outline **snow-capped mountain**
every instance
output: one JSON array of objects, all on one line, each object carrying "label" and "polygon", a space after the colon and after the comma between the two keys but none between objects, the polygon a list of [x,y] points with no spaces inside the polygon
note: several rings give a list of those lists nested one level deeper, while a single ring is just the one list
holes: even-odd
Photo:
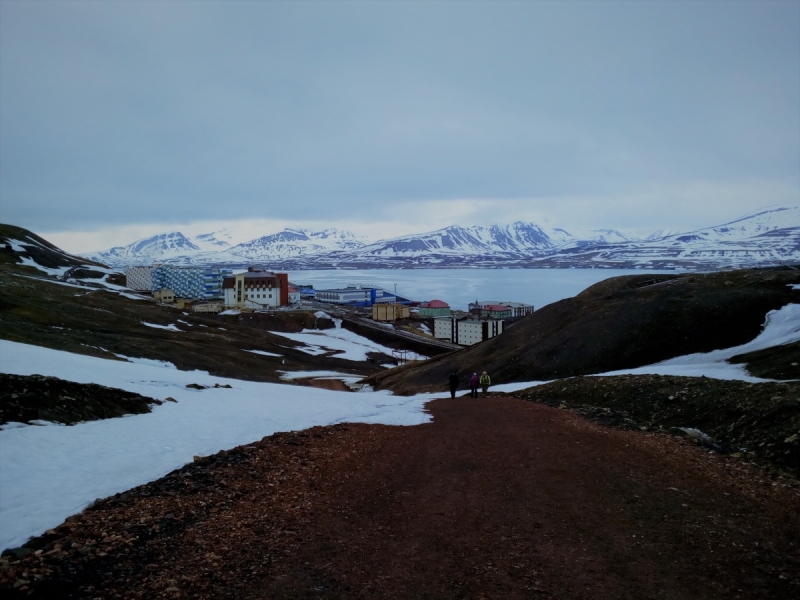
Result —
[{"label": "snow-capped mountain", "polygon": [[191,240],[195,245],[199,247],[201,251],[219,251],[233,246],[233,236],[229,230],[221,230],[214,232],[201,234],[194,236]]},{"label": "snow-capped mountain", "polygon": [[114,247],[106,251],[90,253],[83,256],[117,268],[137,264],[148,264],[169,258],[201,252],[201,248],[180,232],[169,232],[141,239],[125,246]]},{"label": "snow-capped mountain", "polygon": [[331,228],[318,232],[303,230],[287,229],[278,233],[261,237],[244,243],[232,245],[232,236],[228,230],[202,234],[189,238],[178,232],[171,232],[145,238],[124,246],[115,247],[105,251],[86,254],[86,257],[118,268],[162,262],[186,266],[194,264],[242,264],[252,261],[281,259],[346,250],[353,250],[364,246],[364,241],[350,232]]},{"label": "snow-capped mountain", "polygon": [[466,227],[455,225],[427,233],[407,235],[371,243],[347,231],[332,229],[317,232],[299,229],[289,229],[232,246],[230,234],[224,231],[187,238],[179,232],[163,234],[87,256],[119,269],[128,265],[164,262],[179,265],[222,265],[242,267],[258,263],[275,269],[453,267],[531,267],[703,268],[800,262],[800,207],[770,207],[750,214],[725,224],[686,232],[659,231],[643,239],[633,238],[613,229],[585,230],[545,229],[534,223],[516,222],[509,225],[474,226]]},{"label": "snow-capped mountain", "polygon": [[800,207],[773,207],[755,212],[725,224],[683,233],[657,232],[644,239],[611,244],[569,244],[560,248],[546,259],[554,266],[574,265],[637,268],[687,267],[708,268],[751,266],[800,262]]},{"label": "snow-capped mountain", "polygon": [[686,234],[675,233],[664,238],[683,242],[700,240],[713,241],[722,241],[743,240],[756,237],[763,234],[778,230],[794,227],[800,227],[800,207],[776,207],[755,212],[723,225],[706,228]]},{"label": "snow-capped mountain", "polygon": [[528,254],[541,252],[553,247],[552,242],[538,225],[516,222],[511,225],[502,227],[497,225],[464,227],[456,225],[428,233],[403,236],[370,244],[357,251],[360,256],[416,257],[433,254],[460,256],[467,255],[482,255],[496,253]]},{"label": "snow-capped mountain", "polygon": [[346,250],[353,250],[365,246],[364,241],[350,232],[332,228],[319,232],[314,232],[307,230],[287,229],[275,234],[265,236],[234,246],[227,251],[228,254],[239,259],[262,260],[278,259]]},{"label": "snow-capped mountain", "polygon": [[548,236],[555,246],[561,246],[569,244],[588,245],[597,243],[601,244],[616,243],[632,241],[636,239],[613,229],[604,229],[590,230],[574,229],[570,232],[560,228],[556,228],[548,231]]}]

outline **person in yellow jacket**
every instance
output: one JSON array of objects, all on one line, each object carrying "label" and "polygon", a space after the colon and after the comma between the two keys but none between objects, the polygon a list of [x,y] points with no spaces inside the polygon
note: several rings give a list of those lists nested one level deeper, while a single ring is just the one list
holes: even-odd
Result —
[{"label": "person in yellow jacket", "polygon": [[491,381],[490,377],[486,371],[484,371],[480,377],[479,382],[482,388],[483,397],[486,397],[488,390],[489,386],[491,385]]}]

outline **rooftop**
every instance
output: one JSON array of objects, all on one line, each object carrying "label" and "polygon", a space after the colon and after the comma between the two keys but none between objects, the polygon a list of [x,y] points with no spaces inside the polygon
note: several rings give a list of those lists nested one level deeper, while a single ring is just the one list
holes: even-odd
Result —
[{"label": "rooftop", "polygon": [[449,304],[437,299],[435,299],[425,303],[424,303],[419,306],[426,308],[449,308]]}]

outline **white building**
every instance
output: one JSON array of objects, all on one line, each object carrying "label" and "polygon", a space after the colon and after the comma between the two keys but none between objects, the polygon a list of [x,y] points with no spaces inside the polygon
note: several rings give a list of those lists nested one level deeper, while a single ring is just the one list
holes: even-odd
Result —
[{"label": "white building", "polygon": [[126,287],[132,290],[149,292],[153,290],[153,266],[138,266],[125,269],[126,281]]},{"label": "white building", "polygon": [[228,277],[223,280],[224,303],[226,307],[250,308],[255,310],[273,308],[289,305],[288,292],[288,274],[265,271],[251,269],[247,272]]},{"label": "white building", "polygon": [[435,338],[440,339],[444,339],[452,342],[454,336],[453,331],[455,319],[448,317],[438,317],[433,319],[434,329],[433,333]]},{"label": "white building", "polygon": [[468,308],[470,312],[476,312],[480,313],[480,310],[490,306],[495,306],[499,305],[507,307],[511,310],[511,316],[516,318],[525,316],[534,312],[535,306],[517,302],[499,301],[490,300],[488,301],[476,301],[476,302],[468,304]]},{"label": "white building", "polygon": [[434,337],[447,340],[460,345],[469,346],[494,337],[502,333],[504,321],[493,319],[459,319],[447,317],[434,318]]}]

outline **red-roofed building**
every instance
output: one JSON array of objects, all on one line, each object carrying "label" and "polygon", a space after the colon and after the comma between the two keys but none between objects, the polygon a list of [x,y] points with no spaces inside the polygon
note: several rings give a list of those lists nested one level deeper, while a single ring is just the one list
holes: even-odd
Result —
[{"label": "red-roofed building", "polygon": [[420,303],[418,315],[428,317],[445,317],[450,316],[451,312],[450,306],[446,303],[440,300],[435,299],[421,304]]},{"label": "red-roofed building", "polygon": [[483,306],[480,313],[482,317],[488,317],[496,319],[512,318],[512,311],[511,307],[498,304]]}]

